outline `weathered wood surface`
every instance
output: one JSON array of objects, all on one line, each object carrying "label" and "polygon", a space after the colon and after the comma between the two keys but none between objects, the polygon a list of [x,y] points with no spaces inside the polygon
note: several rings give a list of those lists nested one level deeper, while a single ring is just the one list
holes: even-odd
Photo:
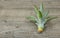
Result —
[{"label": "weathered wood surface", "polygon": [[[60,0],[0,0],[0,38],[60,38]],[[34,25],[36,24],[34,24],[30,22],[28,22],[30,21],[25,18],[27,16],[35,15],[34,12],[33,8],[33,4],[35,4],[39,6],[41,2],[42,3],[43,2],[46,9],[47,10],[49,10],[49,15],[53,16],[57,16],[58,18],[49,22],[46,24],[47,28],[46,29],[43,33],[39,34],[37,32],[37,27]]]},{"label": "weathered wood surface", "polygon": [[60,0],[0,0],[0,6],[1,10],[3,8],[11,9],[12,8],[20,9],[18,8],[33,8],[33,4],[39,5],[41,5],[39,4],[43,2],[46,8],[60,8]]}]

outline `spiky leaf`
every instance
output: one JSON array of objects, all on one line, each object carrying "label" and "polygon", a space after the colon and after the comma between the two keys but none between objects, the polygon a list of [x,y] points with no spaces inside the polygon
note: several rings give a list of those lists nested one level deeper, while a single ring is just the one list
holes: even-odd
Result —
[{"label": "spiky leaf", "polygon": [[40,11],[43,13],[44,10],[43,3],[40,5]]},{"label": "spiky leaf", "polygon": [[48,22],[49,21],[53,19],[56,19],[57,17],[48,16],[46,21]]},{"label": "spiky leaf", "polygon": [[42,13],[41,13],[36,5],[34,5],[34,9],[37,15],[38,19],[42,18]]},{"label": "spiky leaf", "polygon": [[45,19],[48,15],[49,11],[46,11],[43,16]]},{"label": "spiky leaf", "polygon": [[31,21],[36,22],[36,18],[34,16],[30,16],[26,18],[29,19]]}]

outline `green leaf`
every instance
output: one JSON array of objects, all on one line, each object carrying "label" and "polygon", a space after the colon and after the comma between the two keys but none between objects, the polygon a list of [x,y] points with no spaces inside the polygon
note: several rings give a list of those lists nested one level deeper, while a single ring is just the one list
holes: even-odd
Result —
[{"label": "green leaf", "polygon": [[31,21],[36,22],[36,18],[34,16],[30,16],[26,18],[29,19]]},{"label": "green leaf", "polygon": [[44,10],[43,3],[40,5],[40,11],[43,13]]},{"label": "green leaf", "polygon": [[42,18],[42,14],[40,10],[39,13],[39,17]]},{"label": "green leaf", "polygon": [[45,21],[49,21],[53,19],[56,19],[57,17],[48,16],[46,19],[48,20]]},{"label": "green leaf", "polygon": [[37,15],[38,19],[42,18],[42,13],[41,13],[36,5],[34,5],[34,9]]},{"label": "green leaf", "polygon": [[47,11],[45,12],[43,17],[46,18],[48,16],[49,12],[50,11]]}]

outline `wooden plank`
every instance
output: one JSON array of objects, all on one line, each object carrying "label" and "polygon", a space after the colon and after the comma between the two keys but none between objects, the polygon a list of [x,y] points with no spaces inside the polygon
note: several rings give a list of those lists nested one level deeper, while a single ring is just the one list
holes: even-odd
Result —
[{"label": "wooden plank", "polygon": [[43,2],[46,8],[60,8],[60,1],[57,0],[57,1],[52,0],[48,1],[43,0],[45,1],[43,1],[39,0],[41,1],[37,0],[39,1],[35,0],[16,0],[18,1],[14,0],[8,0],[4,1],[6,0],[1,0],[0,3],[0,9],[5,8],[10,8],[8,9],[15,8],[33,8],[33,5],[31,4],[41,5],[39,4]]},{"label": "wooden plank", "polygon": [[41,1],[43,0],[37,1],[33,0],[33,3],[39,6],[40,6],[41,2],[42,4],[42,1],[46,9],[47,8],[60,8],[60,1],[56,0],[58,1],[51,0],[49,1],[45,0]]},{"label": "wooden plank", "polygon": [[30,8],[28,9],[33,8],[33,4],[35,4],[39,6],[41,6],[39,5],[43,2],[45,7],[48,8],[60,8],[60,1],[58,0],[54,1],[56,0],[0,0],[0,9],[6,8],[4,9],[8,8],[7,9],[17,8],[15,9],[24,8],[22,9],[27,8],[25,9]]},{"label": "wooden plank", "polygon": [[0,3],[0,8],[28,8],[32,7],[31,0],[1,0]]},{"label": "wooden plank", "polygon": [[60,1],[60,0],[38,0],[41,1]]},{"label": "wooden plank", "polygon": [[32,11],[27,9],[28,10],[20,9],[15,10],[17,9],[3,9],[1,10],[0,11],[0,17],[4,16],[9,17],[9,16],[12,17],[20,17],[27,16],[31,15]]}]

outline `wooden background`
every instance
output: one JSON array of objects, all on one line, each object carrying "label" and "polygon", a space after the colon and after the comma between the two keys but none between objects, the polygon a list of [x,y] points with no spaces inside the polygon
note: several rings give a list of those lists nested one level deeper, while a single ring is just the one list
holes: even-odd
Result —
[{"label": "wooden background", "polygon": [[[60,38],[60,0],[0,0],[0,38]],[[46,10],[49,10],[49,15],[53,16],[57,16],[59,18],[52,20],[46,24],[47,28],[43,31],[45,32],[39,34],[38,32],[37,34],[37,29],[36,25],[32,24],[34,23],[28,22],[30,21],[25,18],[27,16],[36,15],[34,13],[33,4],[35,4],[39,7],[41,3],[43,3]]]}]

